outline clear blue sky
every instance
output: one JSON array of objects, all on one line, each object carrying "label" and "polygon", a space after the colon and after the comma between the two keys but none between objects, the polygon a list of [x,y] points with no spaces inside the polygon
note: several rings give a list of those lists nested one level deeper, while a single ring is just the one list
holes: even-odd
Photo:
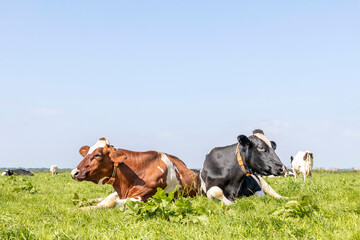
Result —
[{"label": "clear blue sky", "polygon": [[238,134],[251,135],[252,129],[261,128],[269,138],[277,143],[277,153],[285,165],[290,166],[290,156],[303,149],[314,152],[314,167],[341,168],[360,167],[359,147],[360,135],[360,1],[120,1],[35,1],[0,1],[0,8],[0,146],[1,150],[0,167],[48,167],[55,163],[61,168],[73,168],[82,160],[78,152],[80,146],[93,144],[101,137],[106,137],[116,147],[137,151],[161,150],[179,157],[191,168],[201,168],[206,154],[213,147],[234,144]]}]

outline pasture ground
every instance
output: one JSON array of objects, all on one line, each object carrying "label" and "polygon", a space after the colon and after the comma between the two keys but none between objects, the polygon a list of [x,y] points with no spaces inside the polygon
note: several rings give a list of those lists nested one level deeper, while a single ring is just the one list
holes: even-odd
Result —
[{"label": "pasture ground", "polygon": [[[305,183],[301,181],[295,182],[293,178],[265,178],[279,194],[297,198],[289,200],[276,200],[267,196],[260,198],[252,197],[240,199],[230,206],[224,206],[220,203],[209,200],[201,195],[190,200],[193,208],[204,208],[210,210],[206,213],[207,221],[180,223],[171,221],[158,217],[145,220],[137,217],[131,217],[121,209],[103,209],[92,211],[83,211],[76,208],[72,200],[75,192],[81,197],[90,198],[105,197],[113,191],[111,186],[101,186],[88,182],[76,182],[70,178],[70,172],[61,172],[56,176],[51,176],[50,172],[34,172],[35,176],[0,177],[0,239],[212,239],[360,239],[360,172],[326,172],[314,171],[312,180]],[[306,198],[307,205],[300,202]]]}]

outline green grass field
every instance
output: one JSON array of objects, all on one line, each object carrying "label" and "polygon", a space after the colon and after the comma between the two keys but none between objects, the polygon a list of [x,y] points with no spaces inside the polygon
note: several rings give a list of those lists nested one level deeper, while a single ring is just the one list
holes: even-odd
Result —
[{"label": "green grass field", "polygon": [[195,222],[191,221],[170,221],[161,217],[155,217],[146,219],[132,215],[122,209],[103,209],[92,211],[81,211],[73,203],[73,197],[75,192],[82,198],[91,198],[104,197],[113,192],[111,186],[99,186],[89,182],[76,182],[70,178],[70,172],[61,172],[53,178],[49,172],[34,172],[35,176],[0,177],[0,239],[212,239],[360,239],[360,172],[343,172],[335,173],[314,171],[312,180],[305,183],[299,180],[295,183],[293,178],[271,178],[266,179],[279,194],[297,198],[288,200],[276,200],[267,196],[260,198],[252,197],[239,199],[232,206],[224,206],[220,203],[209,200],[202,196],[190,199],[193,210],[202,209],[208,220]]}]

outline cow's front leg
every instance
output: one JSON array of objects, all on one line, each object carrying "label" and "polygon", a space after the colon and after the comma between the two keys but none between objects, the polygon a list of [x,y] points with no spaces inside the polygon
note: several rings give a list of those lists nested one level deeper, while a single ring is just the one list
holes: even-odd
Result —
[{"label": "cow's front leg", "polygon": [[96,200],[102,200],[98,203],[97,205],[93,206],[83,207],[79,209],[83,210],[97,209],[102,208],[111,208],[116,206],[116,203],[119,198],[117,194],[117,192],[113,192],[113,193],[106,197],[107,198],[101,199],[93,199]]},{"label": "cow's front leg", "polygon": [[303,173],[303,180],[305,183],[306,179],[306,175],[307,174]]},{"label": "cow's front leg", "polygon": [[264,192],[270,196],[276,199],[280,199],[283,198],[287,199],[287,197],[283,197],[276,192],[261,176],[258,176],[260,181],[260,185]]},{"label": "cow's front leg", "polygon": [[213,186],[208,190],[206,194],[209,199],[213,199],[213,198],[217,199],[221,201],[226,205],[231,205],[232,203],[231,201],[224,196],[223,192],[222,188],[221,190],[218,186]]},{"label": "cow's front leg", "polygon": [[82,210],[86,210],[103,208],[107,208],[120,207],[125,205],[128,200],[133,201],[138,201],[138,202],[142,201],[141,197],[133,197],[125,199],[120,199],[117,193],[118,192],[114,192],[105,198],[99,203],[95,206],[90,206],[81,208]]},{"label": "cow's front leg", "polygon": [[120,207],[125,205],[127,201],[140,202],[142,201],[141,197],[130,197],[132,198],[122,199],[117,199],[116,202],[116,207]]}]

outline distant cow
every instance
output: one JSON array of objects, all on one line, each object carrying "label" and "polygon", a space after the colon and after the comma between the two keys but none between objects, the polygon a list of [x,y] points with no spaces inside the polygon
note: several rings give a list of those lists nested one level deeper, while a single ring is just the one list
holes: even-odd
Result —
[{"label": "distant cow", "polygon": [[313,153],[309,151],[304,151],[306,152],[300,151],[294,156],[296,157],[291,156],[291,161],[292,169],[294,174],[295,180],[295,182],[297,178],[297,174],[298,174],[302,173],[304,183],[306,180],[306,176],[308,176],[311,178],[312,173],[313,161]]},{"label": "distant cow", "polygon": [[206,156],[204,164],[200,174],[201,192],[207,195],[210,199],[215,198],[221,200],[224,204],[229,205],[236,198],[253,195],[264,195],[264,192],[275,198],[281,198],[265,181],[260,175],[274,175],[276,176],[285,174],[286,169],[278,157],[275,152],[276,146],[275,142],[269,141],[265,136],[262,130],[258,129],[254,131],[252,136],[248,137],[240,134],[237,138],[239,143],[223,147],[218,147],[211,150]]},{"label": "distant cow", "polygon": [[50,169],[51,172],[54,177],[55,174],[56,176],[58,172],[58,168],[57,165],[52,165]]},{"label": "distant cow", "polygon": [[295,175],[292,169],[288,169],[284,176],[287,177],[294,177]]},{"label": "distant cow", "polygon": [[14,174],[21,175],[25,175],[34,176],[34,174],[27,170],[21,169],[19,169],[11,170],[8,169],[4,171],[1,175],[2,176],[10,176]]},{"label": "distant cow", "polygon": [[102,208],[118,206],[125,204],[127,199],[134,201],[146,201],[155,194],[158,188],[163,188],[167,194],[173,191],[178,184],[186,196],[193,196],[197,194],[198,190],[198,179],[196,174],[192,171],[178,158],[160,151],[136,152],[123,149],[117,149],[110,145],[108,140],[104,138],[100,138],[96,144],[91,147],[87,146],[83,146],[79,151],[84,158],[79,164],[71,173],[72,178],[78,181],[90,181],[102,185],[106,183],[112,184],[115,191],[97,205],[84,209],[95,208]]}]

